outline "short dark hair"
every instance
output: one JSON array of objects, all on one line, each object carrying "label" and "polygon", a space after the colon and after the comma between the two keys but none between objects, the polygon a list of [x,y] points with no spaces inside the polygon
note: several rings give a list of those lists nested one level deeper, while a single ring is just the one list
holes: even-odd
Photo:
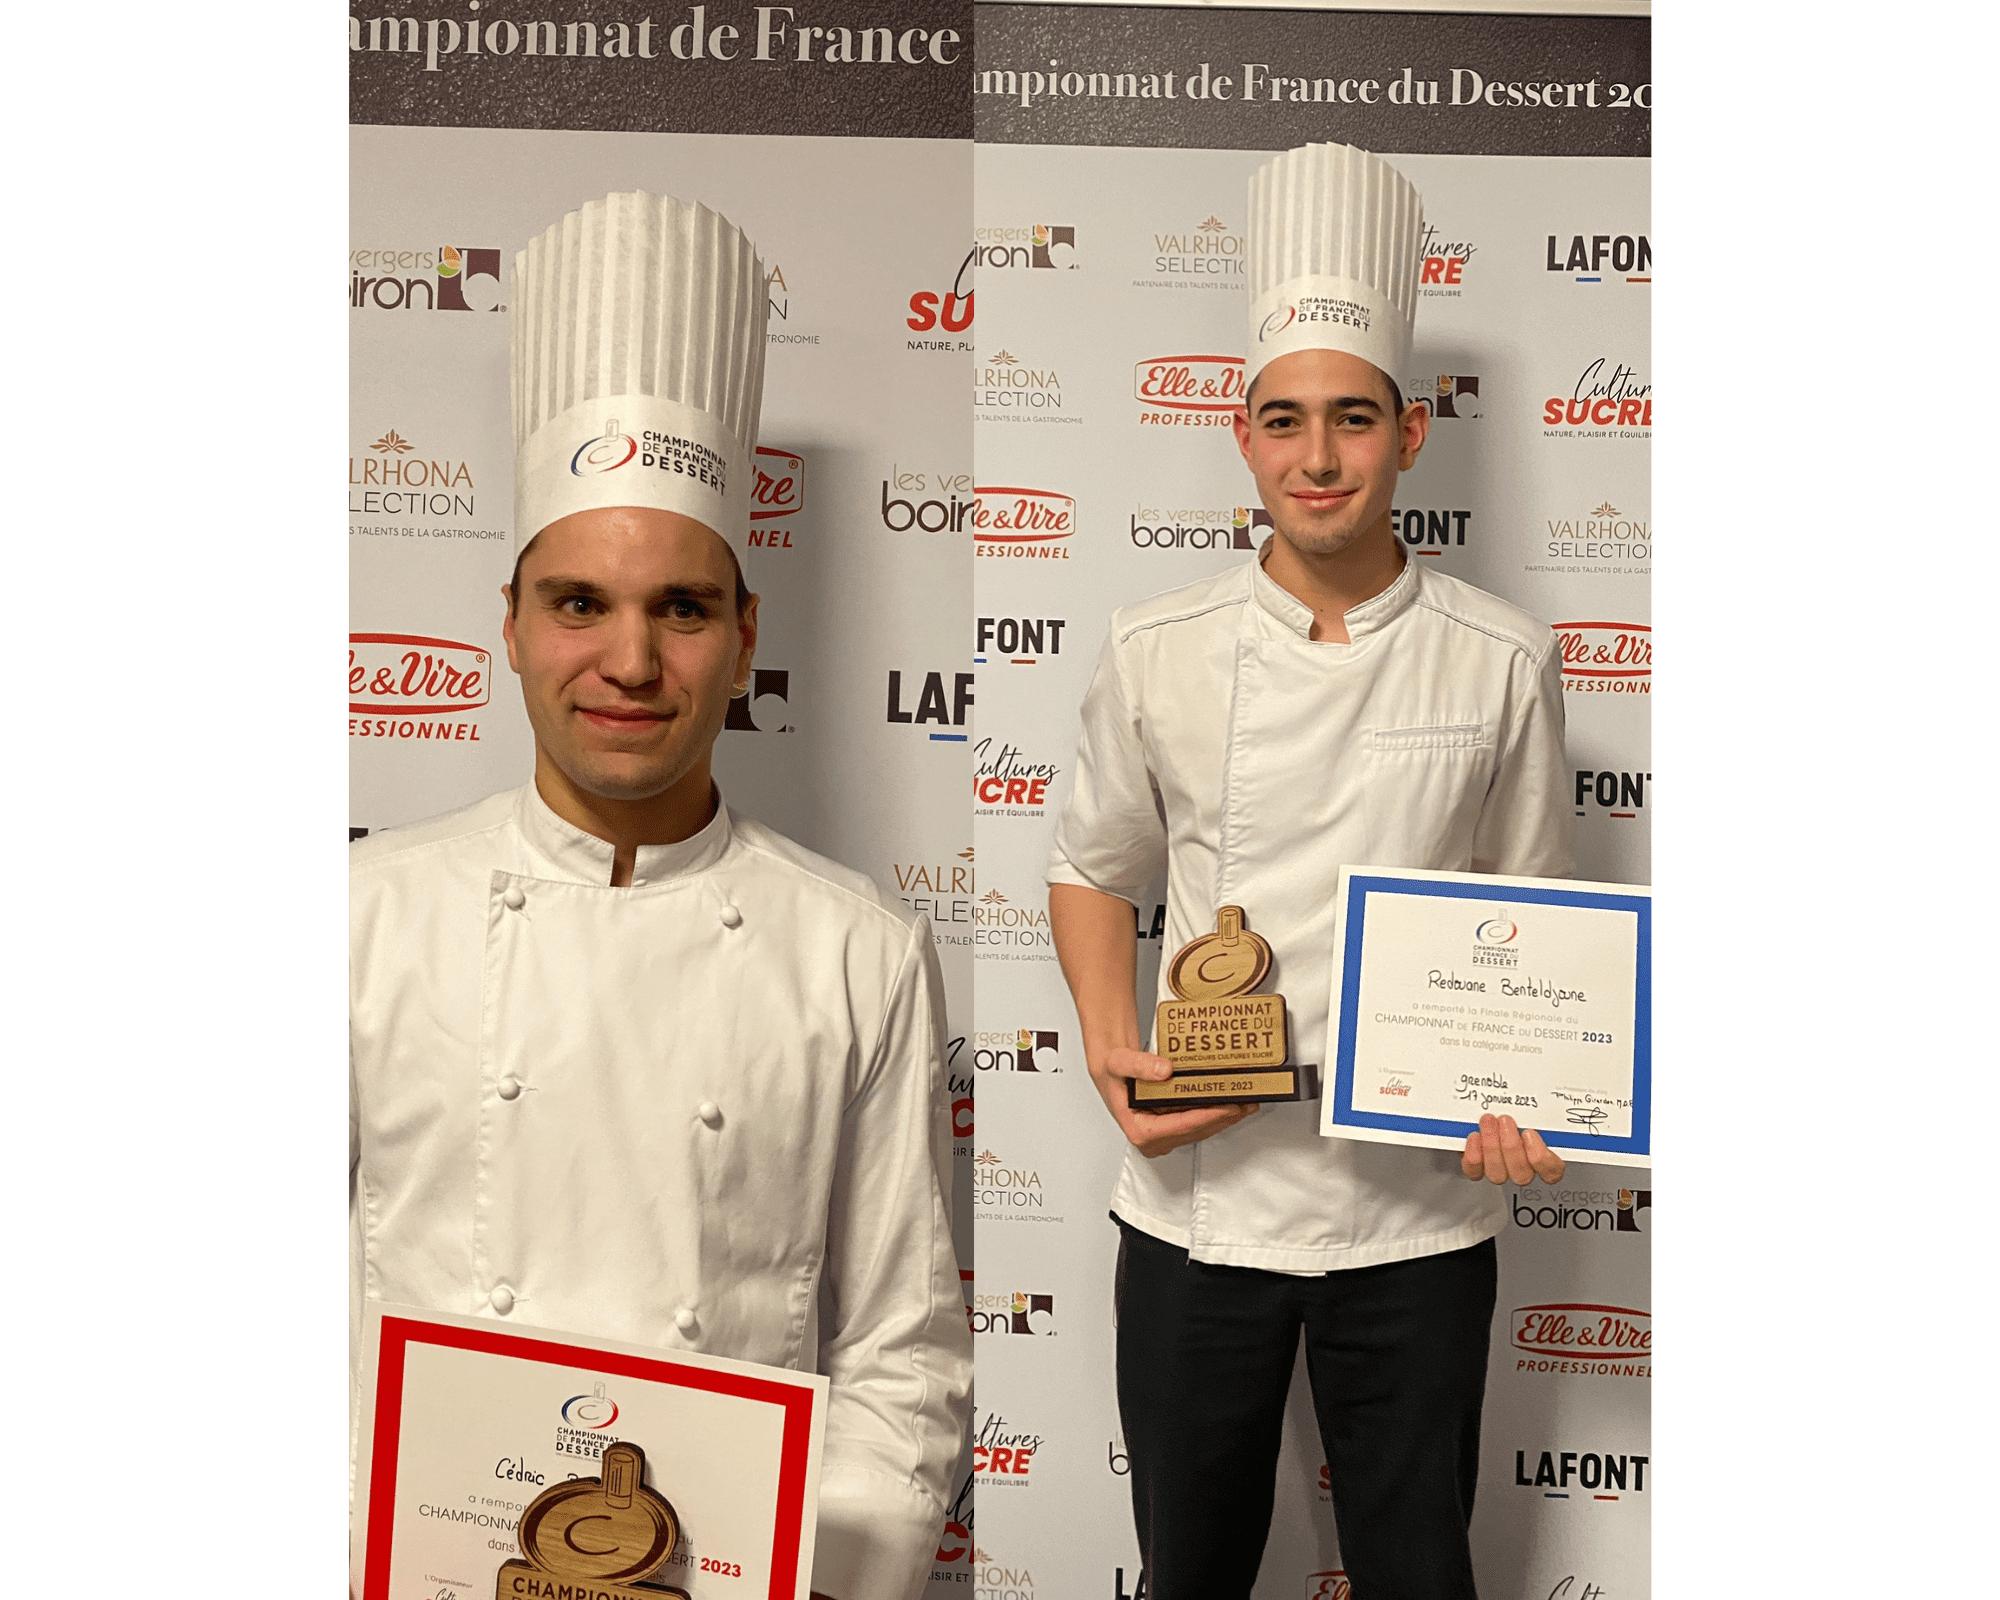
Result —
[{"label": "short dark hair", "polygon": [[[734,580],[736,613],[741,618],[753,596],[746,583],[738,556],[732,547],[730,550]],[[520,572],[522,562],[529,550],[533,548],[535,540],[531,539],[517,554],[509,589],[510,615],[517,615],[521,589]]]}]

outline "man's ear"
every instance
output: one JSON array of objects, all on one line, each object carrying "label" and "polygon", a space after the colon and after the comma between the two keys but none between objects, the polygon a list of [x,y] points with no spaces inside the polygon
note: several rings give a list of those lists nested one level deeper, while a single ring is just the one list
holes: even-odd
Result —
[{"label": "man's ear", "polygon": [[1407,472],[1413,467],[1427,438],[1430,413],[1427,405],[1418,400],[1407,406],[1398,421],[1400,437],[1399,471]]},{"label": "man's ear", "polygon": [[1232,426],[1236,442],[1245,464],[1249,466],[1250,425],[1246,399],[1246,405],[1235,409],[1231,415]]},{"label": "man's ear", "polygon": [[510,668],[519,676],[519,669],[516,655],[515,614],[512,585],[504,582],[501,589],[505,610],[502,633]]}]

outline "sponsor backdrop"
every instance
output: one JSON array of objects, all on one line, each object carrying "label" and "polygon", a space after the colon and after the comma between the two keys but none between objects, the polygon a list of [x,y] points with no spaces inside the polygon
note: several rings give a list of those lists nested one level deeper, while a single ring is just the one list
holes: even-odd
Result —
[{"label": "sponsor backdrop", "polygon": [[[872,878],[933,918],[949,994],[959,1256],[972,1264],[971,821],[967,804],[974,677],[962,649],[971,609],[972,465],[966,395],[972,371],[971,9],[966,0],[808,0],[791,7],[709,4],[624,13],[556,0],[412,0],[381,17],[352,13],[352,238],[345,285],[351,320],[349,725],[355,830],[413,822],[529,779],[533,744],[500,636],[513,555],[507,317],[514,251],[571,208],[615,189],[640,187],[710,204],[748,232],[771,275],[767,379],[746,579],[762,598],[762,634],[750,693],[734,703],[717,751],[718,780],[731,804]],[[970,1585],[970,1467],[939,1551],[938,1583]]]},{"label": "sponsor backdrop", "polygon": [[[1140,1577],[1113,1386],[1111,1186],[1124,1147],[1091,1086],[1048,927],[1042,868],[1074,772],[1078,707],[1113,608],[1254,557],[1265,519],[1228,424],[1243,385],[1246,179],[1270,153],[1307,140],[1352,141],[1390,156],[1423,192],[1427,218],[1412,393],[1434,412],[1429,445],[1402,487],[1394,525],[1409,557],[1492,590],[1555,626],[1562,637],[1578,875],[1647,882],[1650,773],[1649,49],[1644,20],[981,3],[977,10],[975,259],[980,306],[973,371],[973,872],[960,879],[972,901],[976,1007],[968,1057],[983,1092],[976,1145],[978,1586],[1008,1600],[1140,1600]],[[1564,1184],[1514,1197],[1503,1236],[1475,1534],[1481,1593],[1502,1600],[1644,1596],[1648,1587],[1650,1174],[1574,1163]],[[1301,1377],[1289,1413],[1275,1520],[1255,1592],[1272,1600],[1338,1600],[1346,1591],[1319,1444]],[[1141,1016],[1150,1016],[1164,912],[1158,884],[1139,913]]]}]

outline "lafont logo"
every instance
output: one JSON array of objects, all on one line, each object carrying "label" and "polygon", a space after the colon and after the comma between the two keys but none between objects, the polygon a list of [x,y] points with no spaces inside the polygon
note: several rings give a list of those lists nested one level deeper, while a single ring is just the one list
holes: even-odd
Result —
[{"label": "lafont logo", "polygon": [[1649,625],[1595,621],[1555,624],[1563,666],[1564,689],[1573,692],[1644,694],[1650,692],[1651,642]]},{"label": "lafont logo", "polygon": [[638,452],[637,440],[621,431],[618,420],[607,420],[602,434],[583,443],[572,456],[571,471],[575,476],[588,476],[601,474],[621,468],[635,458]]},{"label": "lafont logo", "polygon": [[602,1430],[615,1422],[619,1414],[619,1407],[606,1393],[605,1385],[600,1382],[595,1384],[590,1395],[577,1395],[564,1402],[561,1408],[561,1419],[565,1425],[577,1429]]},{"label": "lafont logo", "polygon": [[1565,246],[1560,235],[1547,236],[1546,271],[1571,276],[1576,283],[1595,284],[1621,279],[1630,284],[1650,284],[1652,253],[1646,235],[1571,235]]}]

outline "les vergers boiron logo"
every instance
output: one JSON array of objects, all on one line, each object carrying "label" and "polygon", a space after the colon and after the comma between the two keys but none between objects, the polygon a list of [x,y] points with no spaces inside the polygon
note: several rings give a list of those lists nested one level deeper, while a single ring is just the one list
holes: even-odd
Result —
[{"label": "les vergers boiron logo", "polygon": [[1564,687],[1568,692],[1649,694],[1652,647],[1649,625],[1594,621],[1559,623],[1555,628],[1562,656]]},{"label": "les vergers boiron logo", "polygon": [[475,645],[424,636],[381,633],[358,633],[350,635],[350,736],[475,742],[479,739],[478,722],[437,720],[441,714],[457,717],[486,705],[490,697],[491,660],[487,651]]},{"label": "les vergers boiron logo", "polygon": [[973,519],[975,554],[984,557],[1068,560],[1068,550],[1065,542],[1075,530],[1075,502],[1073,496],[1051,489],[1006,486],[976,487]]},{"label": "les vergers boiron logo", "polygon": [[1244,361],[1241,357],[1196,354],[1153,357],[1135,364],[1135,396],[1146,408],[1139,415],[1141,425],[1196,426],[1229,426],[1231,415],[1245,403]]}]

